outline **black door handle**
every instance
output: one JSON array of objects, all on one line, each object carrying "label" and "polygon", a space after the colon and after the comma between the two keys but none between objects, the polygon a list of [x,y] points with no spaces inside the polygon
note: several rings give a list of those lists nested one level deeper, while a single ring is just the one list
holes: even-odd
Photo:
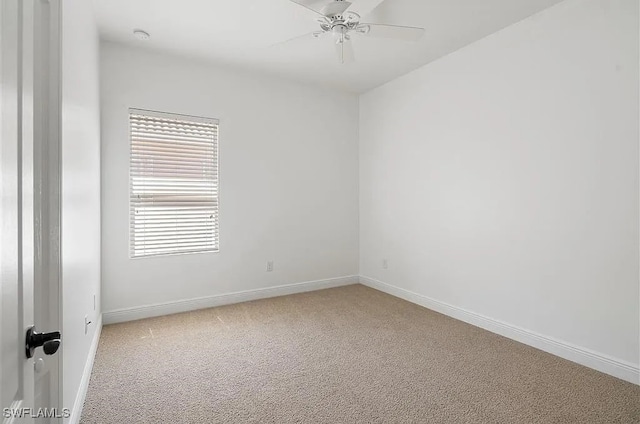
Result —
[{"label": "black door handle", "polygon": [[27,329],[25,346],[26,348],[26,354],[27,358],[33,357],[34,350],[38,347],[42,346],[45,354],[48,355],[52,355],[56,353],[61,343],[61,333],[57,331],[45,333],[40,333],[36,332],[33,326],[32,326]]}]

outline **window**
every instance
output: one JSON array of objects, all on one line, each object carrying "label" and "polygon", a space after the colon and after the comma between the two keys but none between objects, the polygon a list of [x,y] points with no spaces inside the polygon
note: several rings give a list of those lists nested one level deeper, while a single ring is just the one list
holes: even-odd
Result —
[{"label": "window", "polygon": [[163,113],[130,108],[130,254],[132,258],[160,255],[206,252],[217,252],[219,248],[218,225],[218,121],[213,119]]}]

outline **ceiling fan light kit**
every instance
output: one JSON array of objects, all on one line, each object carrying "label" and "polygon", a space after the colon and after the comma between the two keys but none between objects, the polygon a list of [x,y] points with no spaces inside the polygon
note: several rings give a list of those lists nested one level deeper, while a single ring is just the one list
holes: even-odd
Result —
[{"label": "ceiling fan light kit", "polygon": [[[361,15],[349,10],[353,3],[342,0],[332,0],[319,10],[314,9],[300,2],[303,0],[290,0],[291,2],[310,10],[319,15],[316,19],[320,26],[320,30],[312,33],[313,38],[320,39],[330,33],[336,46],[338,60],[343,64],[353,61],[354,57],[351,42],[351,35],[387,38],[408,41],[416,41],[424,34],[424,28],[405,26],[360,22]],[[354,0],[356,5],[363,14],[367,14],[385,0]]]}]

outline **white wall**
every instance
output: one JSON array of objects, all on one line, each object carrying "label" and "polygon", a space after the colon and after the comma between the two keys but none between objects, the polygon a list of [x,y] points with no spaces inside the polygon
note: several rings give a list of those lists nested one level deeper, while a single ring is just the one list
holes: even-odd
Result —
[{"label": "white wall", "polygon": [[[394,286],[583,348],[638,369],[640,338],[638,239],[639,215],[638,0],[568,0],[368,93],[360,98],[360,274]],[[388,269],[382,269],[382,258],[388,258]]]},{"label": "white wall", "polygon": [[[335,277],[357,275],[358,267],[358,101],[356,95],[344,94],[254,75],[237,73],[186,59],[104,42],[101,47],[102,163],[102,248],[103,310],[108,311]],[[128,166],[129,162],[128,107],[211,117],[220,119],[220,252],[129,260]],[[274,260],[274,272],[266,273],[266,260]]]},{"label": "white wall", "polygon": [[[97,31],[90,2],[83,0],[65,0],[60,2],[62,6],[62,136],[61,144],[62,168],[62,250],[63,342],[62,346],[63,362],[63,407],[72,408],[79,393],[82,397],[81,381],[96,328],[96,322],[100,312],[100,127],[99,117],[99,47]],[[85,335],[84,318],[86,314],[93,323]],[[94,312],[94,293],[97,297]]]}]

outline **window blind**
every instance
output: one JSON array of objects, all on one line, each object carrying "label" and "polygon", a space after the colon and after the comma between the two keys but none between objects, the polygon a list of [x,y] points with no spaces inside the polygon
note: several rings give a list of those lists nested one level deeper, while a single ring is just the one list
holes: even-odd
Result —
[{"label": "window blind", "polygon": [[130,109],[130,254],[132,258],[159,255],[205,252],[217,252],[219,248],[218,225],[218,120],[212,119]]}]

